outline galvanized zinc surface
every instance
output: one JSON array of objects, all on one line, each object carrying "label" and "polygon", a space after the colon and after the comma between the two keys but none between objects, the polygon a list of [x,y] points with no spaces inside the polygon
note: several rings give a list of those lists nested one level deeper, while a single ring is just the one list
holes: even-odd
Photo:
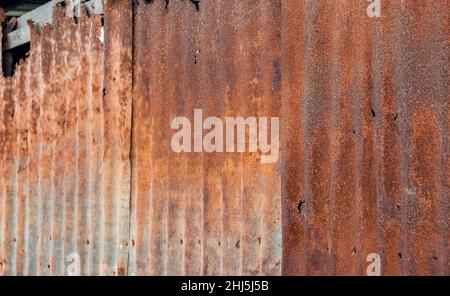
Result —
[{"label": "galvanized zinc surface", "polygon": [[[0,275],[27,274],[58,275],[76,272],[73,263],[80,259],[80,274],[93,275],[291,275],[366,274],[367,256],[375,252],[381,257],[381,272],[385,275],[449,274],[449,145],[448,66],[449,60],[448,1],[381,1],[381,18],[370,18],[365,11],[370,2],[359,0],[188,1],[176,0],[131,1],[105,0],[104,44],[100,43],[101,18],[83,15],[77,22],[60,6],[55,11],[54,24],[32,29],[30,56],[17,67],[13,77],[0,78],[0,148],[2,162],[0,180]],[[260,153],[173,153],[171,120],[181,115],[193,119],[194,109],[202,109],[204,117],[281,117],[280,161],[262,165]]]}]

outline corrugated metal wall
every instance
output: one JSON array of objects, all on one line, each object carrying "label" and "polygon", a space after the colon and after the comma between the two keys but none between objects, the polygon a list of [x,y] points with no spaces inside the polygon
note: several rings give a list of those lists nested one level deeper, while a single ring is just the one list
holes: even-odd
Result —
[{"label": "corrugated metal wall", "polygon": [[281,105],[280,56],[280,1],[201,1],[199,8],[189,1],[161,1],[145,4],[142,0],[135,9],[134,80],[133,109],[133,175],[131,236],[136,245],[130,254],[130,274],[251,274],[280,274],[281,268],[281,184],[279,163],[260,165],[258,153],[193,153],[177,154],[171,151],[170,142],[173,132],[170,128],[172,118],[185,115],[192,120],[194,108],[202,109],[204,116],[233,116],[278,116]]},{"label": "corrugated metal wall", "polygon": [[[0,176],[0,274],[66,274],[68,254],[80,254],[82,274],[171,274],[249,274],[365,274],[369,252],[381,254],[382,274],[449,274],[449,133],[448,78],[449,50],[448,21],[449,1],[382,1],[382,18],[370,18],[366,15],[367,1],[354,0],[192,1],[135,1],[105,1],[105,44],[99,43],[101,17],[66,18],[62,7],[57,9],[53,25],[33,31],[30,57],[20,64],[13,78],[0,78],[2,172]],[[172,153],[170,120],[183,115],[193,119],[193,108],[201,108],[205,116],[279,116],[281,120],[281,160],[274,164],[261,164],[259,153]]]},{"label": "corrugated metal wall", "polygon": [[283,274],[365,274],[368,253],[377,253],[382,257],[382,274],[450,274],[449,241],[449,93],[449,43],[448,26],[450,2],[445,0],[429,1],[382,1],[381,18],[368,18],[364,10],[369,2],[355,0],[337,1],[304,1],[286,0],[282,6],[283,31],[282,36],[283,113],[285,132],[282,138],[284,158],[283,163]]},{"label": "corrugated metal wall", "polygon": [[0,250],[1,274],[19,274],[61,275],[66,273],[72,254],[78,254],[81,261],[81,274],[126,274],[128,253],[130,166],[129,156],[131,133],[131,56],[132,22],[131,6],[123,1],[110,2],[106,6],[105,25],[105,46],[100,41],[101,17],[88,17],[84,15],[76,22],[66,15],[64,7],[56,8],[53,24],[39,29],[32,28],[30,56],[16,67],[15,76],[1,79],[2,127],[1,131],[2,161],[0,210]]}]

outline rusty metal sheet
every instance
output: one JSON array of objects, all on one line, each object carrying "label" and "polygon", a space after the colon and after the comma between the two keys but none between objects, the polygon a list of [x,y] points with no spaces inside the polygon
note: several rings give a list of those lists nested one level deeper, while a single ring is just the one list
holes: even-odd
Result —
[{"label": "rusty metal sheet", "polygon": [[133,243],[129,262],[130,274],[175,275],[268,274],[276,275],[281,273],[281,230],[280,209],[281,185],[279,164],[260,165],[258,153],[193,153],[179,154],[172,151],[170,141],[173,132],[170,127],[172,118],[186,116],[192,119],[195,108],[203,110],[205,116],[277,116],[281,105],[280,74],[280,1],[253,2],[249,1],[202,1],[198,7],[190,1],[139,1],[135,9],[135,20],[133,118],[133,175],[131,235]]},{"label": "rusty metal sheet", "polygon": [[448,129],[449,125],[448,86],[449,40],[447,32],[449,1],[382,1],[381,18],[369,18],[364,11],[368,4],[361,1],[289,1],[283,1],[283,110],[284,119],[283,154],[283,274],[334,274],[345,275],[366,274],[368,253],[380,254],[383,275],[449,275],[449,204],[448,185],[449,178]]},{"label": "rusty metal sheet", "polygon": [[[113,150],[119,145],[104,131],[105,120],[112,126],[123,117],[115,112],[112,98],[107,105],[109,113],[104,115],[104,48],[99,39],[102,21],[100,16],[87,17],[84,12],[78,22],[66,15],[65,7],[59,6],[54,10],[54,20],[52,24],[39,27],[31,25],[31,47],[30,56],[19,64],[13,77],[1,78],[2,108],[2,145],[0,260],[0,273],[7,275],[65,275],[72,253],[80,257],[80,274],[120,274],[126,267],[119,268],[120,249],[119,236],[119,221],[127,221],[120,217],[120,203],[114,199],[106,200],[107,184],[119,184],[123,174],[118,177],[114,176],[116,168],[103,170],[103,166],[108,166],[113,161],[119,164],[118,156],[104,160],[106,141]],[[105,241],[107,233],[113,238],[106,245]],[[119,59],[114,63],[125,64]],[[117,54],[113,48],[109,53]],[[129,143],[121,145],[129,148]],[[129,194],[124,197],[129,200]]]},{"label": "rusty metal sheet", "polygon": [[[78,22],[61,5],[55,9],[53,23],[42,27],[31,24],[31,49],[29,58],[19,63],[13,77],[0,78],[0,275],[267,275],[366,275],[367,256],[372,253],[380,255],[382,275],[449,275],[449,233],[448,66],[449,62],[448,1],[382,1],[381,18],[369,18],[365,11],[370,2],[357,0],[191,1],[174,0],[130,1],[108,0],[104,7],[104,46],[99,39],[102,21],[100,16],[87,17],[83,10]],[[181,115],[193,119],[195,109],[201,109],[205,117],[281,117],[280,161],[261,165],[261,153],[173,153],[171,146],[171,120]],[[78,258],[80,270],[73,268]]]},{"label": "rusty metal sheet", "polygon": [[105,245],[106,251],[103,265],[108,266],[107,274],[127,275],[127,269],[129,238],[131,166],[130,156],[131,142],[132,90],[132,58],[133,26],[132,1],[111,0],[105,2],[105,62],[103,107],[105,112],[104,119],[104,130],[105,138],[103,168],[104,182],[106,228],[105,237]]}]

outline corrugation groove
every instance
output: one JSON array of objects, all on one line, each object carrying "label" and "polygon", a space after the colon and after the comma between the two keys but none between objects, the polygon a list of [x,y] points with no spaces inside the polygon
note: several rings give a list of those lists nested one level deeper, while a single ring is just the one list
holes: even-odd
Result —
[{"label": "corrugation groove", "polygon": [[[203,0],[196,4],[180,0],[129,1],[107,0],[104,9],[104,45],[100,42],[101,16],[87,16],[84,10],[76,23],[63,6],[55,7],[53,25],[31,26],[31,51],[29,57],[18,64],[13,77],[0,78],[0,275],[62,275],[76,272],[78,256],[81,275],[365,275],[370,252],[380,254],[383,275],[449,275],[449,140],[448,71],[450,46],[447,31],[449,1],[383,1],[380,19],[366,16],[367,0],[270,1],[223,1]],[[280,117],[280,160],[272,164],[261,164],[261,153],[174,153],[171,148],[171,120],[184,115],[194,123],[194,109],[201,109],[203,118],[216,115],[224,122],[226,117]]]}]

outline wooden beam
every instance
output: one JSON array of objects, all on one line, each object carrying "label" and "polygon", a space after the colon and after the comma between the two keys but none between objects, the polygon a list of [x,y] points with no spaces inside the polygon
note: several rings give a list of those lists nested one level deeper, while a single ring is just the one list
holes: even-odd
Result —
[{"label": "wooden beam", "polygon": [[[23,15],[17,19],[17,25],[16,30],[10,33],[6,37],[6,46],[3,51],[12,49],[27,43],[30,42],[30,30],[27,22],[30,20],[34,22],[37,26],[41,26],[45,24],[52,23],[53,11],[53,7],[59,3],[64,1],[62,0],[53,0]],[[103,5],[102,0],[91,0],[81,4],[77,4],[74,9],[74,15],[79,18],[79,14],[81,5],[85,5],[87,9],[89,15],[103,14]]]}]

